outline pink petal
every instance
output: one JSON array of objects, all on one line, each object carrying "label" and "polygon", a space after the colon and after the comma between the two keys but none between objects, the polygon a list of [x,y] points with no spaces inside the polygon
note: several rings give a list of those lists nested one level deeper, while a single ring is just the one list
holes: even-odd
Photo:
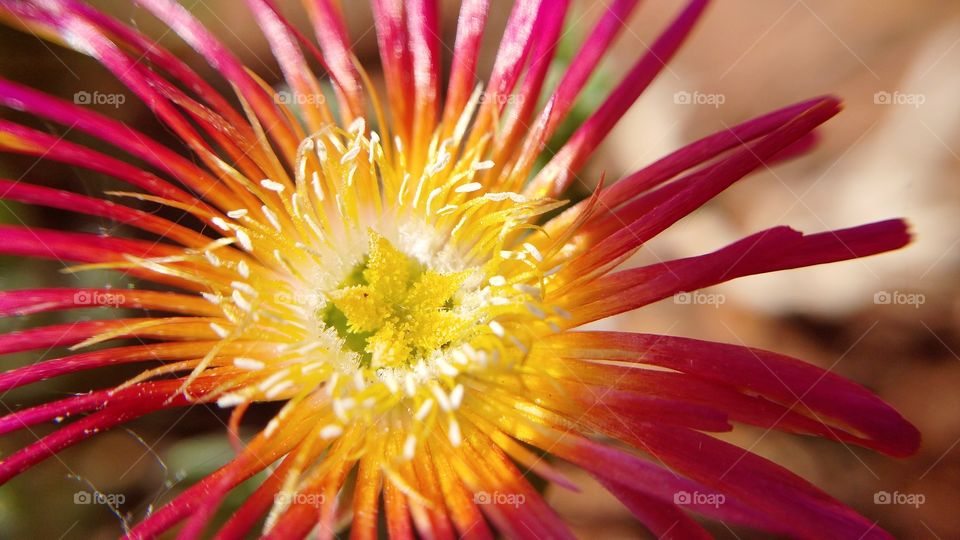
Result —
[{"label": "pink petal", "polygon": [[137,0],[137,3],[143,6],[160,19],[205,58],[209,64],[219,72],[237,88],[262,121],[267,130],[275,139],[282,152],[291,164],[295,162],[295,152],[299,142],[278,113],[274,105],[273,96],[269,95],[256,83],[236,57],[183,6],[171,0]]},{"label": "pink petal", "polygon": [[211,239],[193,230],[150,213],[134,209],[109,201],[77,194],[71,192],[19,182],[0,179],[0,199],[17,201],[22,203],[71,211],[104,218],[114,222],[130,225],[191,247],[201,247],[210,243]]},{"label": "pink petal", "polygon": [[425,162],[427,146],[436,127],[439,109],[440,89],[440,48],[439,9],[438,0],[409,0],[405,3],[409,38],[409,45],[414,87],[414,119],[411,151],[417,164]]},{"label": "pink petal", "polygon": [[[17,108],[92,135],[129,153],[170,175],[197,192],[203,193],[216,181],[213,177],[177,153],[123,123],[87,109],[7,81],[0,79],[0,103]],[[194,197],[152,175],[148,176],[128,164],[109,159],[106,166],[94,169],[129,181],[153,194],[189,204],[196,204],[207,211],[211,210]],[[81,146],[55,141],[46,134],[32,138],[45,147],[54,147],[61,143],[80,152]],[[68,163],[89,168],[90,156],[99,155],[91,150]],[[119,176],[110,171],[115,170],[123,175]],[[52,155],[44,158],[56,159]]]},{"label": "pink petal", "polygon": [[103,288],[101,289],[36,289],[0,291],[0,317],[79,308],[105,307],[154,310],[195,315],[219,316],[223,311],[200,297],[172,293],[140,290]]},{"label": "pink petal", "polygon": [[[42,361],[15,369],[0,373],[0,392],[66,374],[109,366],[135,362],[169,360],[184,360],[201,356],[216,344],[216,341],[189,341],[184,343],[174,342],[111,348]],[[224,347],[221,354],[250,354],[250,343],[235,345],[231,344]]]},{"label": "pink petal", "polygon": [[[296,102],[303,113],[311,131],[318,131],[331,119],[325,118],[326,108],[316,96],[322,96],[322,91],[299,47],[297,41],[288,24],[274,8],[269,0],[246,0],[270,46],[271,51],[279,64],[285,80],[290,87],[299,96],[313,97],[315,99],[303,99]],[[342,105],[349,107],[349,103],[343,100]]]},{"label": "pink petal", "polygon": [[764,136],[781,127],[806,111],[832,98],[826,97],[818,97],[771,112],[693,142],[613,184],[602,192],[601,197],[604,206],[613,209],[682,172],[711,159],[726,151],[743,145]]},{"label": "pink petal", "polygon": [[374,21],[376,25],[379,49],[385,77],[392,121],[390,127],[393,133],[400,137],[405,148],[409,148],[413,127],[413,111],[409,103],[414,96],[413,79],[411,69],[412,62],[409,47],[408,32],[404,12],[404,3],[399,0],[373,0]]},{"label": "pink petal", "polygon": [[[502,168],[517,154],[521,146],[522,137],[529,131],[529,121],[538,101],[549,68],[553,60],[560,37],[564,19],[569,7],[568,0],[560,0],[551,4],[550,9],[542,9],[534,27],[531,49],[531,64],[527,70],[521,87],[516,94],[517,99],[512,107],[508,109],[503,129],[498,135],[492,159],[496,166],[485,174],[490,177],[498,177]],[[503,189],[508,190],[520,189],[506,184]]]},{"label": "pink petal", "polygon": [[691,291],[750,275],[859,258],[900,248],[910,242],[906,224],[900,220],[891,220],[847,229],[807,235],[786,227],[779,227],[755,234],[710,254],[667,262],[618,272],[598,278],[566,294],[563,300],[564,305],[575,312],[573,320],[566,323],[571,327],[634,309],[683,291]]},{"label": "pink petal", "polygon": [[475,84],[477,60],[489,9],[489,0],[464,0],[461,4],[457,27],[450,77],[444,102],[443,124],[445,130],[442,137],[450,136],[468,100]]},{"label": "pink petal", "polygon": [[[126,328],[132,328],[128,333],[124,333],[121,337],[136,337],[144,339],[214,339],[218,337],[209,326],[211,319],[197,317],[163,318],[135,318],[85,321],[12,332],[0,336],[0,354],[4,354],[56,347],[74,345],[97,335]],[[165,323],[143,328],[136,329],[137,323],[161,321]]]},{"label": "pink petal", "polygon": [[14,140],[0,140],[0,149],[40,157],[46,160],[57,161],[109,175],[156,195],[189,204],[198,204],[196,198],[173,186],[155,175],[135,166],[62,139],[9,122],[0,120],[0,133],[10,135]]},{"label": "pink petal", "polygon": [[598,476],[593,476],[609,491],[613,494],[659,539],[667,540],[674,539],[696,539],[709,540],[714,537],[695,521],[689,517],[675,505],[664,502]]},{"label": "pink petal", "polygon": [[312,3],[304,2],[314,9],[309,10],[315,33],[324,53],[323,57],[334,81],[338,92],[342,95],[341,106],[347,114],[343,121],[347,126],[354,118],[363,116],[363,97],[359,74],[353,63],[353,54],[350,40],[339,4],[330,0],[312,0]]},{"label": "pink petal", "polygon": [[689,175],[645,195],[616,214],[621,223],[628,224],[595,244],[591,249],[567,266],[559,275],[572,274],[580,282],[596,277],[596,271],[627,256],[644,243],[696,209],[751,172],[764,165],[764,160],[779,152],[839,112],[839,102],[833,99],[826,99],[817,105],[808,109],[769,135],[719,162]]},{"label": "pink petal", "polygon": [[892,455],[903,456],[912,454],[919,447],[920,433],[891,407],[861,386],[820,368],[789,357],[757,349],[677,337],[627,333],[589,332],[572,332],[555,336],[556,346],[570,356],[656,365],[724,384],[738,390],[743,389],[812,417],[816,422],[831,424],[834,430],[852,433],[851,441]]},{"label": "pink petal", "polygon": [[[66,448],[99,432],[156,410],[187,405],[191,403],[183,393],[176,393],[182,381],[163,381],[143,384],[111,393],[104,392],[73,398],[74,403],[88,403],[96,406],[99,411],[74,422],[5,457],[0,464],[0,486],[32,466]],[[190,388],[194,395],[201,395],[217,383],[198,379],[196,385]],[[10,431],[7,426],[9,417],[22,418],[14,413],[1,418],[3,428],[0,433]],[[52,410],[51,403],[34,409]],[[30,425],[26,418],[21,428]],[[98,397],[93,400],[83,399],[94,395]],[[77,410],[71,408],[64,416]]]},{"label": "pink petal", "polygon": [[549,139],[559,124],[567,115],[580,92],[621,30],[626,26],[626,22],[638,4],[639,0],[614,0],[607,8],[603,16],[583,43],[570,63],[550,100],[551,105],[543,110],[542,114],[548,117],[544,138]]},{"label": "pink petal", "polygon": [[794,536],[811,538],[820,537],[827,531],[835,538],[892,538],[873,523],[787,470],[743,449],[691,430],[650,424],[643,429],[619,434],[625,441],[643,448],[657,456],[670,468],[711,488],[712,492],[726,494],[725,506],[731,499],[738,499],[779,524]]},{"label": "pink petal", "polygon": [[707,4],[707,0],[692,0],[666,31],[660,36],[647,53],[634,67],[596,112],[579,128],[565,145],[538,174],[527,189],[527,194],[557,196],[565,190],[575,173],[628,109],[665,66],[683,42],[699,18]]}]

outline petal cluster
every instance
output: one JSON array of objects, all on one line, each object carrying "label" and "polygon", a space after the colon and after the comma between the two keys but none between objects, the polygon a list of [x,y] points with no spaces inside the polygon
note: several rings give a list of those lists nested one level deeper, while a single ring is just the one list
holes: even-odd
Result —
[{"label": "petal cluster", "polygon": [[[281,67],[283,82],[274,88],[248,68],[182,5],[172,0],[137,0],[226,79],[236,96],[223,97],[185,62],[144,34],[79,0],[0,0],[0,20],[96,58],[188,148],[187,156],[103,113],[0,79],[0,104],[92,136],[113,149],[109,153],[0,119],[0,149],[110,175],[130,189],[92,196],[0,178],[0,199],[104,218],[138,231],[136,235],[101,235],[14,225],[0,225],[0,254],[61,260],[69,273],[102,270],[125,272],[145,285],[136,289],[35,288],[0,292],[0,317],[97,307],[103,318],[31,328],[0,336],[0,355],[67,347],[66,355],[0,373],[0,392],[89,369],[106,375],[124,363],[144,366],[137,377],[0,416],[0,435],[55,421],[59,429],[0,460],[1,483],[73,444],[151,412],[209,402],[228,410],[236,457],[125,532],[131,538],[152,538],[176,527],[181,537],[241,538],[255,532],[271,538],[334,537],[376,538],[383,523],[391,537],[572,538],[573,534],[529,479],[533,475],[561,488],[576,489],[557,462],[581,467],[618,498],[655,536],[707,537],[694,515],[797,537],[886,538],[884,531],[789,471],[711,435],[741,424],[812,435],[904,457],[920,445],[916,429],[868,390],[819,368],[772,352],[670,336],[584,330],[584,325],[685,292],[750,275],[875,255],[907,245],[910,233],[901,219],[812,234],[775,226],[712,252],[635,268],[620,265],[650,240],[750,173],[809,148],[816,128],[840,111],[839,101],[828,96],[797,103],[705,137],[572,203],[562,198],[596,148],[682,44],[707,6],[706,0],[691,0],[555,154],[547,147],[638,1],[612,0],[555,86],[547,78],[570,6],[567,0],[518,0],[513,4],[490,74],[476,73],[490,2],[463,1],[446,82],[437,0],[372,0],[384,84],[377,85],[352,52],[340,1],[308,0],[303,5],[316,39],[306,36],[269,0],[245,1]],[[225,523],[216,514],[231,490],[261,472],[266,478]],[[249,438],[240,437],[246,411],[268,401],[279,404],[278,412]],[[145,209],[159,206],[203,224],[195,229]]]}]

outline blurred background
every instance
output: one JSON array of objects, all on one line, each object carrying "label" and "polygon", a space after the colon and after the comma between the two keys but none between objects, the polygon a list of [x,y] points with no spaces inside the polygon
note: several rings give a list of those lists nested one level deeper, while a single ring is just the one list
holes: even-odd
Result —
[{"label": "blurred background", "polygon": [[[582,197],[604,171],[610,180],[636,170],[684,144],[786,104],[831,92],[845,99],[846,110],[821,129],[822,141],[811,154],[748,178],[658,238],[628,265],[704,253],[761,229],[784,223],[809,233],[901,216],[911,221],[916,241],[901,252],[869,259],[744,279],[691,296],[669,300],[602,324],[606,327],[681,335],[764,348],[802,358],[866,385],[891,403],[920,428],[925,440],[918,455],[898,461],[844,445],[746,428],[722,436],[790,468],[901,538],[960,538],[960,295],[960,182],[960,3],[929,0],[729,0],[713,4],[688,44],[617,127],[574,187]],[[0,489],[0,538],[110,538],[231,456],[219,409],[199,406],[190,410],[159,413],[91,439],[52,458]],[[90,59],[6,28],[0,28],[0,75],[69,99],[80,91],[125,97],[90,105],[173,146],[181,148],[137,99]],[[642,4],[578,104],[575,121],[583,120],[680,7],[676,1],[648,0]],[[547,495],[582,538],[642,538],[645,534],[622,505],[573,469],[586,494],[548,490]],[[268,83],[279,84],[278,69],[251,17],[232,0],[184,2]],[[108,177],[14,155],[0,155],[0,176],[97,195],[118,185]],[[128,286],[126,282],[104,272],[65,276],[59,263],[0,257],[0,289],[46,286]],[[51,380],[0,396],[0,404],[9,410],[121,381],[131,373],[116,371]],[[93,2],[155,37],[227,93],[224,83],[178,39],[129,2]],[[116,233],[114,224],[0,201],[0,222]],[[375,78],[378,70],[375,35],[366,2],[345,2],[356,54]],[[554,70],[558,75],[607,2],[578,2],[572,11]],[[41,324],[106,316],[103,309],[0,320],[0,332]],[[486,34],[483,65],[489,68],[511,2],[494,0],[492,19]],[[5,109],[0,116],[106,151],[99,142]],[[54,429],[47,427],[0,438],[0,457]],[[4,369],[56,356],[57,350],[3,358]],[[710,524],[720,538],[764,538],[755,532]],[[452,44],[457,3],[444,1],[445,40]],[[116,509],[86,500],[96,490],[123,496]]]}]

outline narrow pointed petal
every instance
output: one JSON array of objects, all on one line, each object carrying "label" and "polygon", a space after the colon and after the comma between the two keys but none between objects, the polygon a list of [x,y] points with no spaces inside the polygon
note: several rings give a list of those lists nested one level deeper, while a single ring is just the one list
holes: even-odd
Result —
[{"label": "narrow pointed petal", "polygon": [[414,107],[412,132],[411,165],[414,171],[425,165],[427,146],[436,127],[439,111],[440,81],[440,48],[439,7],[438,0],[411,0],[406,3],[406,12],[414,90]]},{"label": "narrow pointed petal", "polygon": [[323,57],[335,83],[338,93],[342,95],[340,100],[344,115],[344,124],[348,124],[356,118],[363,116],[363,97],[359,74],[354,63],[350,40],[339,4],[331,0],[304,0],[313,24],[316,36],[324,52]]},{"label": "narrow pointed petal", "polygon": [[134,209],[109,201],[60,190],[0,178],[0,199],[17,201],[22,203],[71,211],[107,219],[120,224],[130,225],[138,228],[178,242],[189,247],[200,247],[208,244],[213,240],[193,230],[150,213]]},{"label": "narrow pointed petal", "polygon": [[455,39],[450,77],[447,87],[443,116],[444,138],[451,134],[466,105],[473,88],[476,84],[476,67],[481,43],[489,9],[489,0],[465,0],[461,5],[457,26],[457,34]]},{"label": "narrow pointed petal", "polygon": [[568,274],[575,277],[574,281],[595,277],[598,270],[606,269],[630,254],[644,243],[699,207],[751,172],[764,165],[764,160],[776,154],[839,112],[839,102],[833,99],[825,99],[757,142],[736,152],[725,159],[664,186],[638,199],[633,206],[628,206],[626,211],[618,212],[616,217],[628,225],[601,239],[593,239],[596,243],[589,251],[570,264],[561,275],[561,281]]},{"label": "narrow pointed petal", "polygon": [[739,388],[747,388],[752,393],[784,405],[821,423],[835,424],[833,429],[847,431],[857,436],[850,441],[893,455],[908,455],[917,450],[920,440],[918,431],[891,407],[867,390],[828,371],[793,358],[762,350],[676,337],[626,333],[575,332],[554,337],[557,349],[570,356],[656,365]]},{"label": "narrow pointed petal", "polygon": [[173,293],[126,289],[89,288],[91,289],[34,289],[10,291],[0,291],[0,317],[15,315],[20,316],[35,313],[79,308],[102,307],[155,310],[194,315],[219,316],[222,312],[207,301],[199,297]]},{"label": "narrow pointed petal", "polygon": [[[910,239],[906,224],[898,219],[847,229],[807,235],[784,226],[758,233],[710,254],[612,273],[565,295],[564,304],[577,310],[578,314],[568,325],[575,326],[597,319],[637,308],[681,292],[690,291],[749,275],[855,259],[900,248],[908,244]],[[585,298],[604,298],[584,305]]]},{"label": "narrow pointed petal", "polygon": [[268,95],[250,76],[238,59],[234,56],[205,28],[182,6],[170,0],[136,0],[143,6],[164,22],[206,59],[213,67],[238,88],[246,101],[250,104],[267,127],[268,132],[273,136],[290,163],[295,162],[295,152],[298,142],[276,111],[272,96]]},{"label": "narrow pointed petal", "polygon": [[213,339],[219,337],[210,327],[211,319],[196,317],[182,317],[165,319],[145,318],[114,319],[99,321],[86,321],[49,326],[8,333],[0,336],[0,355],[54,347],[73,346],[98,335],[116,333],[117,337],[137,337],[143,339]]},{"label": "narrow pointed petal", "polygon": [[555,197],[562,193],[573,179],[575,174],[626,111],[666,65],[679,48],[708,4],[708,0],[691,0],[673,23],[657,40],[596,112],[579,128],[565,145],[533,180],[526,192],[533,195],[546,195]]}]

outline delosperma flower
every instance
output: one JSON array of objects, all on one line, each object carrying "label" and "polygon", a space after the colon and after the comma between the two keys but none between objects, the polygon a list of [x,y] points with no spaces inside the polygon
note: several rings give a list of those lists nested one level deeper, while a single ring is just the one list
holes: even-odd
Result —
[{"label": "delosperma flower", "polygon": [[[814,130],[841,109],[837,98],[822,97],[791,105],[699,140],[617,181],[603,182],[584,201],[567,202],[563,195],[598,145],[679,47],[705,9],[706,0],[691,0],[554,155],[544,149],[638,2],[612,0],[555,86],[545,82],[569,7],[565,0],[519,0],[513,5],[490,74],[477,74],[478,53],[490,6],[486,0],[466,0],[460,9],[450,71],[444,76],[437,0],[373,0],[384,83],[378,88],[352,53],[339,1],[304,1],[317,41],[303,35],[269,0],[246,1],[281,67],[285,86],[272,87],[246,67],[183,7],[172,0],[138,0],[228,81],[236,96],[222,97],[184,62],[134,28],[76,0],[0,1],[5,22],[91,56],[103,64],[190,149],[187,156],[97,111],[0,80],[0,104],[96,137],[127,160],[5,120],[0,122],[0,148],[110,175],[131,187],[97,197],[11,180],[0,181],[1,198],[113,220],[145,234],[103,235],[12,225],[0,226],[0,254],[64,260],[70,275],[92,269],[126,272],[143,284],[134,290],[51,288],[6,291],[0,295],[0,314],[14,316],[106,304],[99,319],[27,329],[0,336],[0,354],[68,347],[64,355],[0,374],[0,391],[90,369],[106,377],[118,365],[143,363],[141,374],[121,384],[9,412],[0,419],[2,434],[59,421],[56,431],[1,459],[2,483],[72,444],[151,412],[201,403],[232,410],[228,432],[238,452],[228,464],[182,492],[126,532],[132,538],[148,538],[176,528],[181,536],[300,538],[310,533],[375,539],[384,525],[390,537],[569,538],[573,535],[530,479],[576,490],[557,463],[581,467],[613,494],[656,536],[694,538],[708,535],[694,516],[801,538],[882,538],[887,533],[799,477],[758,456],[710,435],[742,424],[821,437],[902,457],[920,444],[917,430],[871,392],[820,368],[772,352],[662,335],[584,330],[581,326],[685,292],[749,275],[868,256],[902,247],[910,240],[904,221],[893,220],[810,235],[777,226],[707,254],[622,270],[621,264],[651,239],[743,177],[808,147]],[[262,471],[264,480],[227,522],[213,516],[233,488]],[[240,436],[245,412],[268,401],[281,407],[252,437]],[[137,207],[159,204],[203,224],[195,229]],[[150,310],[144,317],[110,316],[119,309]]]}]

